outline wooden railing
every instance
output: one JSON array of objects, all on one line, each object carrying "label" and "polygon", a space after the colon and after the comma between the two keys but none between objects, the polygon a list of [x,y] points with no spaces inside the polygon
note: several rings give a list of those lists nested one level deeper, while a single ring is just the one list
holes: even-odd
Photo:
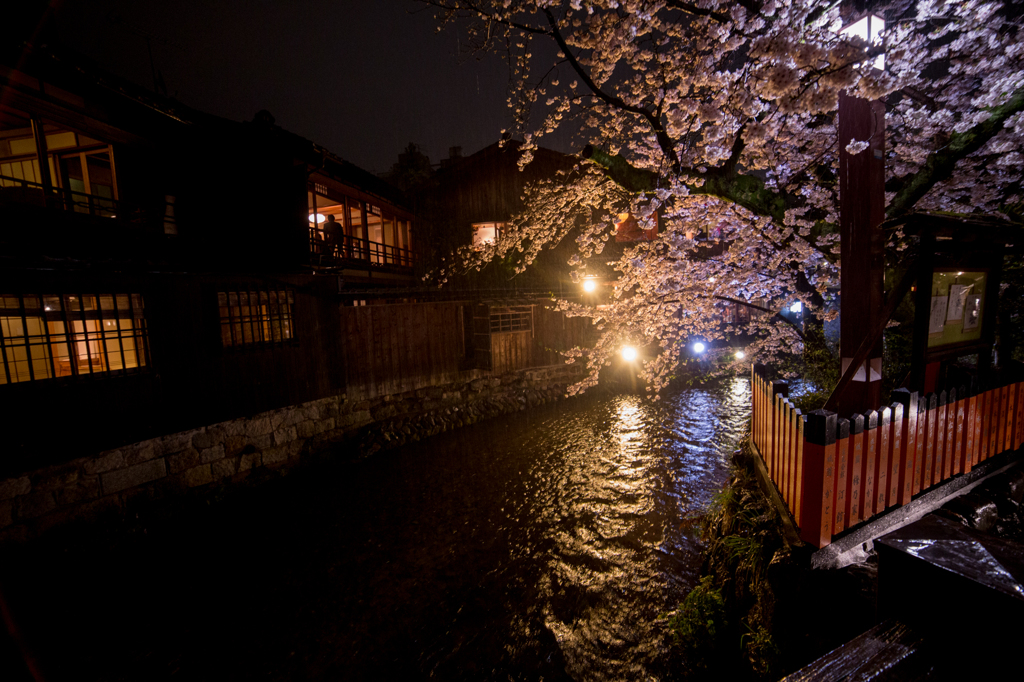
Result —
[{"label": "wooden railing", "polygon": [[112,199],[64,188],[45,188],[42,184],[22,179],[0,175],[0,191],[14,201],[41,205],[62,210],[88,214],[101,217],[116,217],[118,213],[118,202]]},{"label": "wooden railing", "polygon": [[829,544],[834,536],[893,508],[907,504],[922,491],[967,472],[981,462],[1003,452],[1019,448],[1024,440],[1024,382],[1019,381],[975,393],[962,388],[922,396],[902,388],[893,393],[894,403],[846,419],[822,409],[805,415],[789,401],[789,387],[786,381],[768,381],[762,368],[755,364],[752,374],[752,441],[797,526],[802,540],[819,548]]},{"label": "wooden railing", "polygon": [[413,267],[413,254],[411,250],[392,245],[369,241],[356,237],[343,235],[333,244],[318,237],[316,231],[311,230],[310,243],[311,254],[316,264],[328,266],[340,266],[345,261],[359,260],[372,265],[405,268]]}]

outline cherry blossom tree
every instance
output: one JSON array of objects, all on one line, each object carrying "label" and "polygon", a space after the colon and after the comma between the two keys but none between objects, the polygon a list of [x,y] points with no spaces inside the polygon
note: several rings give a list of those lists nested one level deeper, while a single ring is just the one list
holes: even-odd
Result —
[{"label": "cherry blossom tree", "polygon": [[[612,300],[602,307],[566,302],[559,305],[570,314],[590,316],[601,333],[594,347],[570,352],[570,360],[586,360],[591,373],[576,389],[590,386],[623,343],[656,348],[642,368],[652,390],[661,389],[690,354],[688,341],[696,337],[712,341],[742,332],[756,337],[747,355],[770,359],[802,350],[805,336],[780,313],[798,299],[807,317],[818,323],[833,314],[825,300],[839,286],[838,175],[840,150],[861,154],[868,142],[838,139],[837,112],[840,93],[886,102],[886,230],[891,267],[898,267],[908,241],[899,228],[901,218],[916,210],[992,214],[1021,219],[1021,153],[1024,130],[1024,37],[1020,2],[909,0],[866,4],[887,22],[881,38],[872,43],[838,32],[851,15],[846,3],[788,0],[422,0],[433,7],[440,25],[456,25],[474,49],[499,52],[508,62],[514,131],[524,141],[522,163],[555,131],[570,131],[580,153],[574,169],[528,189],[526,210],[498,243],[483,252],[464,252],[462,265],[474,268],[490,258],[516,255],[524,268],[543,250],[574,237],[577,251],[569,263],[578,279],[606,255],[616,213],[630,212],[646,227],[657,217],[661,229],[655,240],[632,243],[613,264],[618,279]],[[758,313],[741,325],[722,321],[722,304],[745,305]]]}]

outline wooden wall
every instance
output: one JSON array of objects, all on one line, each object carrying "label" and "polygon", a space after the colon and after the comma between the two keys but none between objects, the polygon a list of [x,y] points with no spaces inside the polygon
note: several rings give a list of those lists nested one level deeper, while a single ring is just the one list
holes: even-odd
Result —
[{"label": "wooden wall", "polygon": [[465,355],[462,305],[450,302],[379,305],[340,308],[342,334],[340,348],[344,360],[347,392],[370,397],[403,392],[426,386],[443,384],[456,380],[464,364]]}]

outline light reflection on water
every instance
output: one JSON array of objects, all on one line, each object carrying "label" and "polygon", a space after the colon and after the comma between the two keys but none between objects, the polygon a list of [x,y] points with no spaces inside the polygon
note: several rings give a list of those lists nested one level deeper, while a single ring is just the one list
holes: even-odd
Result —
[{"label": "light reflection on water", "polygon": [[[496,438],[497,424],[481,424],[452,438],[491,462],[515,463],[502,485],[500,511],[492,518],[498,527],[480,533],[502,537],[506,543],[486,572],[497,581],[520,586],[493,610],[491,619],[474,623],[505,643],[491,679],[527,679],[543,672],[548,680],[561,659],[572,680],[644,679],[664,674],[668,638],[657,617],[675,607],[695,581],[700,559],[687,518],[699,511],[726,478],[729,458],[749,419],[749,381],[737,377],[716,387],[681,390],[656,403],[633,395],[609,397],[511,418]],[[455,661],[438,651],[428,658],[445,658],[445,664],[430,670],[443,678],[463,678]],[[557,651],[547,651],[537,632],[542,628],[552,635]],[[523,666],[538,657],[548,662],[532,669]],[[495,656],[494,648],[483,646],[477,655]],[[453,644],[442,639],[434,644],[442,649]],[[469,523],[487,525],[478,518]]]}]

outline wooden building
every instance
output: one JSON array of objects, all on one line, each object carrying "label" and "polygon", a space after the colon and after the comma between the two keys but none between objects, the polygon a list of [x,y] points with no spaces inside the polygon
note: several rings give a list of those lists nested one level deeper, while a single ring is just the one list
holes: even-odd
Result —
[{"label": "wooden building", "polygon": [[560,361],[551,350],[564,345],[572,325],[522,299],[528,325],[494,332],[498,345],[519,334],[518,352],[495,353],[474,334],[492,325],[476,319],[480,302],[462,293],[442,299],[414,287],[414,271],[425,252],[418,220],[402,196],[388,184],[309,141],[279,128],[266,111],[242,124],[211,116],[76,64],[52,50],[30,49],[0,69],[0,406],[5,426],[0,475],[28,471],[104,449],[331,396],[380,396]]}]

